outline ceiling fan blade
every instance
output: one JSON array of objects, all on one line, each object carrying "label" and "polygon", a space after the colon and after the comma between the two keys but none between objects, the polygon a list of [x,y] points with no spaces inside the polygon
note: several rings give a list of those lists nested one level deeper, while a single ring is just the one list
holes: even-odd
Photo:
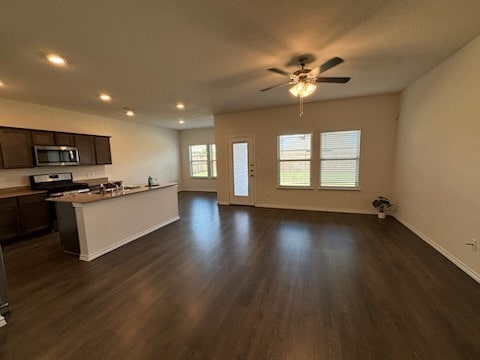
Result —
[{"label": "ceiling fan blade", "polygon": [[287,83],[281,84],[272,86],[264,89],[259,90],[261,91],[267,91],[271,89],[284,86],[293,84],[293,82],[289,82]]},{"label": "ceiling fan blade", "polygon": [[270,68],[267,70],[284,76],[291,78],[290,77],[293,75],[283,70],[276,68]]},{"label": "ceiling fan blade", "polygon": [[348,82],[351,78],[349,77],[318,77],[316,80],[317,83],[341,83],[343,84]]},{"label": "ceiling fan blade", "polygon": [[337,57],[333,57],[324,63],[318,68],[320,69],[319,73],[322,73],[338,65],[345,61],[341,58]]}]

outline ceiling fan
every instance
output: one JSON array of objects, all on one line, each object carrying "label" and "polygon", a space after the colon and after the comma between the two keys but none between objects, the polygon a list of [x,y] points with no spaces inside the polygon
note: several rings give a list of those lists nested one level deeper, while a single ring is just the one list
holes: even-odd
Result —
[{"label": "ceiling fan", "polygon": [[291,73],[285,71],[277,68],[270,68],[267,70],[287,77],[291,80],[287,83],[272,86],[261,90],[262,91],[267,91],[274,88],[289,85],[293,85],[289,90],[294,96],[302,98],[311,95],[316,89],[316,83],[335,83],[342,84],[347,83],[350,79],[350,77],[319,77],[320,74],[344,62],[343,58],[334,57],[325,62],[321,65],[313,69],[307,69],[304,67],[308,64],[309,59],[305,57],[299,57],[297,60],[301,69]]}]

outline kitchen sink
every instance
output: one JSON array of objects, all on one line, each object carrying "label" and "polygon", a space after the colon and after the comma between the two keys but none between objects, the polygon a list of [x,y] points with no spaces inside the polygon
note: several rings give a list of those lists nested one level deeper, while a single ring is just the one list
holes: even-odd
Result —
[{"label": "kitchen sink", "polygon": [[[104,190],[105,193],[109,193],[116,192],[116,189],[114,188],[109,188]],[[99,190],[94,190],[96,191],[91,191],[86,194],[101,194],[101,191]],[[125,191],[129,190],[127,189],[123,190]]]}]

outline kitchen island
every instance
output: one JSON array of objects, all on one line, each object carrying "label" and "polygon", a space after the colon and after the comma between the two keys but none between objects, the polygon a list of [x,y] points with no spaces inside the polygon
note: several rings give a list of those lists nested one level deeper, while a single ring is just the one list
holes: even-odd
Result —
[{"label": "kitchen island", "polygon": [[177,184],[173,183],[149,187],[141,187],[120,191],[113,191],[105,193],[90,193],[68,194],[58,197],[46,199],[56,203],[57,218],[61,241],[67,252],[78,254],[81,261],[90,261],[132,241],[171,223],[179,219],[178,206]]}]

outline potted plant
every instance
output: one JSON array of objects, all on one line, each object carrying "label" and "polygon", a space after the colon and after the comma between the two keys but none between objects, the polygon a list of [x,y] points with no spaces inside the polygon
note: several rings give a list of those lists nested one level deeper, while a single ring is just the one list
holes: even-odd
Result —
[{"label": "potted plant", "polygon": [[386,217],[385,210],[393,206],[393,205],[387,198],[380,196],[378,196],[372,203],[373,206],[379,211],[378,214],[378,218],[383,219],[387,218]]}]

